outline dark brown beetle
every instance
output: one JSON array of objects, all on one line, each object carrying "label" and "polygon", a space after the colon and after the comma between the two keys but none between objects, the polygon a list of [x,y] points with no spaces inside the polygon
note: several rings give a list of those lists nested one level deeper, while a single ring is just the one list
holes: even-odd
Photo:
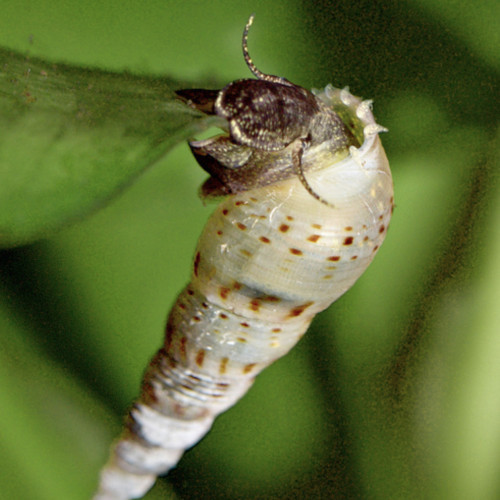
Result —
[{"label": "dark brown beetle", "polygon": [[242,44],[244,57],[248,67],[257,79],[245,79],[232,82],[221,90],[189,89],[176,91],[177,95],[196,109],[208,115],[216,115],[223,119],[228,133],[201,141],[193,141],[189,143],[196,160],[212,177],[202,186],[202,195],[206,197],[235,193],[274,183],[297,174],[305,188],[316,198],[320,199],[305,180],[304,171],[314,166],[315,150],[344,151],[351,145],[359,146],[353,135],[337,114],[309,91],[292,83],[284,78],[265,74],[257,69],[249,55],[247,43],[249,29],[254,19],[253,14],[249,19],[244,30]]}]

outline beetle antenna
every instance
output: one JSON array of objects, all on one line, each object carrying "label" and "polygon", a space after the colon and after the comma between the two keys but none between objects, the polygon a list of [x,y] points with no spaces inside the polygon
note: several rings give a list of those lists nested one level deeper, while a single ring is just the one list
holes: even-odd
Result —
[{"label": "beetle antenna", "polygon": [[262,72],[256,67],[254,63],[249,54],[248,47],[248,34],[250,27],[253,23],[255,14],[251,14],[248,20],[243,33],[242,42],[242,46],[244,58],[246,63],[248,67],[255,77],[259,79],[264,80],[270,81],[278,83],[288,83],[285,79],[273,75],[269,75]]},{"label": "beetle antenna", "polygon": [[243,33],[242,44],[243,53],[245,61],[248,67],[255,77],[259,79],[266,79],[267,75],[266,75],[259,70],[258,69],[253,62],[249,54],[248,47],[248,33],[251,26],[254,20],[255,14],[251,14],[248,20]]}]

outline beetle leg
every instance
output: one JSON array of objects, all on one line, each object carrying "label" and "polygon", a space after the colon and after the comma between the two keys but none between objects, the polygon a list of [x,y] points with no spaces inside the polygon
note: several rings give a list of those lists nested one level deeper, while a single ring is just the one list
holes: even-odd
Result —
[{"label": "beetle leg", "polygon": [[292,159],[293,169],[302,184],[307,191],[312,196],[320,202],[332,208],[336,208],[333,204],[323,198],[317,193],[314,190],[305,177],[305,176],[302,164],[302,158],[304,150],[308,145],[307,139],[303,139],[297,143],[299,145],[292,151]]}]

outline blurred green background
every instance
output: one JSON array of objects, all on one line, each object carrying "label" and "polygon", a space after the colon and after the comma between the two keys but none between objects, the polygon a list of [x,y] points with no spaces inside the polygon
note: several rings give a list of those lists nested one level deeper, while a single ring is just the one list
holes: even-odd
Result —
[{"label": "blurred green background", "polygon": [[[499,4],[495,0],[395,1],[231,1],[193,2],[152,1],[0,0],[0,45],[56,61],[141,74],[162,75],[200,83],[211,79],[223,82],[249,76],[241,54],[241,33],[250,12],[257,13],[248,44],[253,58],[262,71],[280,75],[306,87],[348,86],[353,93],[373,100],[377,120],[391,131],[382,137],[394,173],[396,208],[387,240],[371,267],[350,292],[319,317],[299,345],[288,355],[259,376],[253,389],[239,404],[218,419],[208,437],[185,456],[176,470],[156,485],[146,498],[215,499],[495,499],[500,497],[500,231],[498,93],[500,63]],[[161,342],[166,312],[189,278],[191,258],[198,235],[212,208],[200,202],[196,190],[205,177],[183,143],[138,179],[132,187],[100,211],[43,242],[0,252],[0,499],[87,500],[128,406],[137,394],[142,372]]]}]

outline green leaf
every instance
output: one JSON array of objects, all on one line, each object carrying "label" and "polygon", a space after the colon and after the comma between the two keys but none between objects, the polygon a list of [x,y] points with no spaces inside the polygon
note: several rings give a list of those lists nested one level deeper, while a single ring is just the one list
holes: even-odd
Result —
[{"label": "green leaf", "polygon": [[[52,498],[88,498],[95,487],[87,477],[98,472],[98,462],[106,451],[100,440],[106,437],[111,437],[113,432],[113,415],[97,402],[93,396],[76,378],[71,376],[56,362],[50,361],[36,343],[30,333],[30,325],[24,321],[10,308],[2,286],[0,290],[0,331],[9,333],[0,337],[0,401],[2,408],[2,429],[0,436],[2,450],[0,465],[3,471],[9,471],[2,482],[2,494],[8,497],[47,499]],[[57,468],[59,475],[69,478],[68,482],[61,481],[51,471]],[[18,464],[22,464],[23,474],[19,473]],[[72,490],[80,491],[80,495],[73,495]]]},{"label": "green leaf", "polygon": [[103,204],[127,185],[178,142],[185,139],[201,128],[199,115],[177,100],[171,88],[179,88],[182,84],[162,78],[140,77],[125,73],[117,74],[98,70],[51,64],[38,59],[32,59],[0,48],[0,247],[7,247],[27,243],[45,236],[74,220],[82,217]]},{"label": "green leaf", "polygon": [[[2,418],[0,466],[3,472],[2,493],[3,498],[30,498],[44,500],[59,498],[79,500],[89,499],[96,486],[100,464],[108,453],[108,443],[119,430],[116,419],[75,376],[69,375],[62,365],[47,358],[47,354],[37,343],[31,334],[29,322],[23,320],[7,298],[4,289],[0,286],[0,331],[10,333],[0,337],[0,404],[2,408]],[[164,488],[160,498],[173,498],[173,493]]]}]

